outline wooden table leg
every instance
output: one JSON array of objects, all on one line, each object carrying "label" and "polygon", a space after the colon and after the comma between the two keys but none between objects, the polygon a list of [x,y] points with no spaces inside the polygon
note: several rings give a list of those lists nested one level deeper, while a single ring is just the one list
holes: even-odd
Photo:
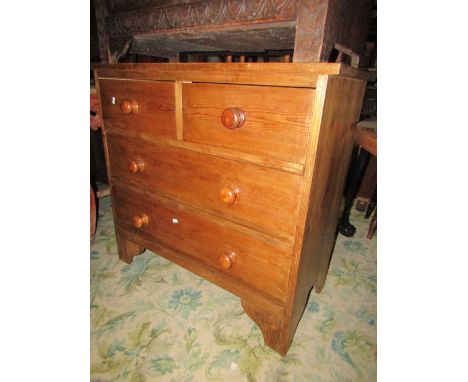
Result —
[{"label": "wooden table leg", "polygon": [[375,232],[377,228],[377,209],[376,207],[374,215],[369,226],[368,234],[367,235],[367,239],[372,239],[373,235]]},{"label": "wooden table leg", "polygon": [[377,179],[377,159],[375,156],[371,156],[361,183],[358,190],[355,203],[355,208],[359,211],[364,212],[368,206],[372,201],[373,195],[375,191],[376,187]]},{"label": "wooden table leg", "polygon": [[356,228],[350,223],[349,218],[351,209],[358,190],[359,186],[364,174],[370,155],[367,151],[361,148],[354,164],[351,164],[351,177],[346,198],[345,206],[339,228],[339,232],[343,235],[347,237],[351,237],[355,234]]},{"label": "wooden table leg", "polygon": [[377,189],[375,189],[371,199],[368,205],[366,210],[365,217],[367,219],[369,218],[376,207],[377,201]]},{"label": "wooden table leg", "polygon": [[90,186],[90,241],[94,240],[96,229],[96,222],[97,218],[96,209],[96,197],[92,186]]}]

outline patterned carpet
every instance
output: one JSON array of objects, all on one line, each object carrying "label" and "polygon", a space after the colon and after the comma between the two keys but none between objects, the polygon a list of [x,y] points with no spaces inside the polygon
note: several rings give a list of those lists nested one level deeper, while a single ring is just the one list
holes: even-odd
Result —
[{"label": "patterned carpet", "polygon": [[100,208],[96,238],[91,247],[91,381],[175,381],[179,382],[204,381],[375,381],[376,376],[376,235],[370,241],[365,238],[369,221],[364,219],[363,213],[354,210],[351,219],[358,231],[352,240],[339,235],[326,284],[321,294],[311,293],[307,307],[296,332],[291,348],[284,358],[263,345],[263,338],[258,328],[244,313],[237,297],[148,251],[135,258],[131,266],[118,260],[109,196],[99,200]]}]

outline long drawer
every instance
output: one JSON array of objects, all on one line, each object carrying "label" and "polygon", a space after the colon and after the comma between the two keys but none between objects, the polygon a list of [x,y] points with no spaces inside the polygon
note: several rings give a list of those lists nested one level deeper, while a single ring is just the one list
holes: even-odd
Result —
[{"label": "long drawer", "polygon": [[111,131],[115,128],[126,130],[130,130],[139,134],[158,139],[176,139],[175,98],[174,82],[141,81],[123,80],[101,79],[99,83],[100,89],[104,120],[106,129]]},{"label": "long drawer", "polygon": [[117,220],[117,224],[132,232],[160,242],[204,264],[215,271],[241,281],[250,286],[278,299],[285,298],[292,247],[280,241],[253,232],[249,234],[242,230],[238,230],[234,224],[227,224],[222,220],[181,208],[179,203],[169,200],[144,197],[128,188],[114,185],[113,190],[113,198]]},{"label": "long drawer", "polygon": [[218,84],[185,83],[182,88],[183,100],[183,136],[186,141],[221,147],[243,152],[253,153],[282,160],[299,163],[304,163],[308,134],[311,124],[314,89]]},{"label": "long drawer", "polygon": [[112,176],[140,188],[176,199],[210,211],[230,220],[283,239],[293,239],[296,222],[301,181],[301,176],[259,166],[177,148],[155,144],[135,139],[130,139],[117,135],[107,135]]}]

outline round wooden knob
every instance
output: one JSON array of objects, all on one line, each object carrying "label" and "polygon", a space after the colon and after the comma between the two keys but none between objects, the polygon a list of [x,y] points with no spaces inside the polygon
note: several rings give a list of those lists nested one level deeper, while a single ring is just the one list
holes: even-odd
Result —
[{"label": "round wooden knob", "polygon": [[143,172],[144,170],[144,164],[143,160],[139,159],[135,159],[137,160],[130,160],[128,163],[128,169],[130,172],[135,174],[139,172]]},{"label": "round wooden knob", "polygon": [[236,262],[237,254],[233,252],[229,252],[222,255],[218,258],[219,263],[223,269],[230,269]]},{"label": "round wooden knob", "polygon": [[228,204],[233,204],[237,200],[239,192],[237,189],[233,189],[228,187],[224,187],[226,188],[221,189],[219,195],[220,198],[223,203]]},{"label": "round wooden knob", "polygon": [[138,103],[134,100],[123,100],[120,105],[120,110],[125,114],[137,113],[139,108]]},{"label": "round wooden knob", "polygon": [[246,119],[245,114],[240,108],[235,107],[233,108],[226,108],[222,113],[221,118],[222,124],[223,124],[225,128],[232,130],[242,127]]},{"label": "round wooden knob", "polygon": [[133,218],[133,223],[134,227],[139,228],[140,228],[149,223],[149,219],[147,215],[145,214],[141,214],[143,215],[135,215]]}]

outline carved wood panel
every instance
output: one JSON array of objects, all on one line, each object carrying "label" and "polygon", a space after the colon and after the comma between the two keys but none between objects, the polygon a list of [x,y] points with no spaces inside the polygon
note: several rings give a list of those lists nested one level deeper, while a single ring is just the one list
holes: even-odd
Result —
[{"label": "carved wood panel", "polygon": [[300,0],[208,0],[200,2],[174,5],[162,7],[155,7],[133,10],[110,15],[108,19],[108,34],[114,36],[131,34],[152,33],[170,29],[186,28],[203,26],[228,25],[238,24],[242,22],[276,21],[295,20]]},{"label": "carved wood panel", "polygon": [[[96,10],[101,56],[113,61],[127,52],[139,54],[160,55],[166,57],[177,57],[180,51],[242,51],[262,51],[266,49],[294,49],[293,62],[323,62],[328,60],[335,44],[338,43],[358,54],[362,54],[369,27],[370,12],[373,0],[96,0]],[[248,29],[261,26],[268,26],[273,33],[254,33]],[[277,27],[281,23],[292,23],[287,28]],[[291,41],[291,28],[295,28],[294,41]]]}]

